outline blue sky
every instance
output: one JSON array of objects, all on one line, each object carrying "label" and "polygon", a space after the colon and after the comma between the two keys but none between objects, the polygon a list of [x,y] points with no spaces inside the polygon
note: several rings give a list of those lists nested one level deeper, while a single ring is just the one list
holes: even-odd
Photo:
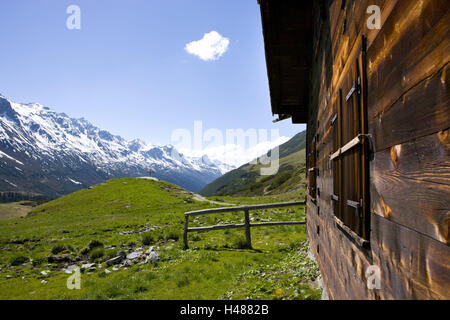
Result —
[{"label": "blue sky", "polygon": [[[216,128],[223,131],[234,128],[279,129],[280,135],[290,137],[304,129],[304,125],[294,125],[288,120],[273,125],[271,113],[259,8],[256,0],[130,0],[126,1],[102,0],[16,0],[0,2],[0,37],[2,44],[0,51],[0,93],[16,102],[37,102],[73,117],[84,117],[95,125],[130,140],[136,138],[156,144],[171,144],[171,133],[178,128],[193,130],[194,120],[202,120],[205,128]],[[216,60],[206,61],[184,50],[187,43],[198,40],[211,31],[215,31],[229,40],[227,51]],[[81,8],[81,30],[70,30],[66,27],[67,7],[74,4]]]}]

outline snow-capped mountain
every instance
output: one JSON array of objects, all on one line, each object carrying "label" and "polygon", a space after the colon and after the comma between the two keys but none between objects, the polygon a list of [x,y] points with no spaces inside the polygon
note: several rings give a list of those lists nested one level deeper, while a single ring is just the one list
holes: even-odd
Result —
[{"label": "snow-capped mountain", "polygon": [[151,168],[154,172],[153,176],[174,183],[192,191],[198,191],[205,185],[234,168],[218,161],[212,161],[206,156],[195,158],[182,155],[172,146],[159,146],[146,143],[138,139],[129,141],[94,126],[85,119],[74,119],[63,113],[57,113],[37,103],[23,104],[15,103],[0,94],[0,191],[18,191],[35,193],[55,197],[113,178],[139,176],[146,176]]}]

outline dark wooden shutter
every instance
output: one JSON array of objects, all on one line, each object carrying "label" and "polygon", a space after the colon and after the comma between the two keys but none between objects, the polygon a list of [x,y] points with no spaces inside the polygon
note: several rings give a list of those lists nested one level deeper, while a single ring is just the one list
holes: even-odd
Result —
[{"label": "dark wooden shutter", "polygon": [[337,119],[333,129],[334,133],[334,153],[330,158],[333,162],[333,193],[332,198],[334,211],[337,218],[358,235],[369,240],[370,221],[369,192],[369,172],[368,168],[369,156],[367,129],[367,96],[365,50],[365,39],[363,39],[362,51],[359,57],[353,64],[347,74],[339,91],[339,98],[335,107]]},{"label": "dark wooden shutter", "polygon": [[316,158],[317,154],[316,147],[316,138],[314,138],[311,146],[311,150],[308,156],[308,186],[309,192],[308,192],[311,197],[311,198],[316,199],[316,188],[317,190],[316,181]]},{"label": "dark wooden shutter", "polygon": [[[332,162],[333,174],[333,192],[332,196],[333,208],[334,213],[338,218],[342,220],[342,209],[339,201],[341,196],[343,183],[342,178],[342,164],[341,158],[337,158]],[[342,90],[339,90],[339,96],[334,105],[333,108],[335,112],[332,123],[333,145],[333,150],[338,150],[342,144],[341,132],[342,128]]]}]

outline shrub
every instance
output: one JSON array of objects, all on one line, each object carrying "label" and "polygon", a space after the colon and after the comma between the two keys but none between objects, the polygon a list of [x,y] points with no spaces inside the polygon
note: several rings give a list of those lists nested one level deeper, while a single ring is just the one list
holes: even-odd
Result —
[{"label": "shrub", "polygon": [[54,254],[55,255],[60,253],[68,249],[65,246],[61,245],[58,245],[54,246],[51,250],[52,254]]},{"label": "shrub", "polygon": [[147,233],[143,235],[142,240],[143,245],[150,245],[156,242],[155,241],[155,240],[152,234],[148,233]]},{"label": "shrub", "polygon": [[250,187],[250,191],[254,191],[262,187],[264,185],[260,182],[259,182],[252,184]]},{"label": "shrub", "polygon": [[176,241],[178,241],[180,237],[179,233],[178,233],[174,231],[172,231],[168,232],[164,237],[164,241],[165,240],[168,241],[166,240],[172,239]]},{"label": "shrub", "polygon": [[34,259],[32,262],[33,267],[36,267],[41,265],[48,260],[45,258],[37,258],[39,259]]},{"label": "shrub", "polygon": [[280,186],[281,185],[288,180],[291,176],[292,175],[288,173],[284,173],[279,177],[270,185],[269,190],[273,190]]},{"label": "shrub", "polygon": [[95,260],[100,258],[104,256],[104,249],[101,247],[97,247],[93,249],[92,249],[89,255],[91,260]]},{"label": "shrub", "polygon": [[11,258],[10,263],[11,266],[18,266],[28,261],[29,259],[27,257],[23,256],[16,256]]},{"label": "shrub", "polygon": [[113,258],[117,256],[118,255],[118,251],[120,250],[117,249],[108,249],[107,251],[106,249],[105,255],[108,260]]},{"label": "shrub", "polygon": [[194,203],[194,200],[190,197],[186,197],[184,201],[187,203]]},{"label": "shrub", "polygon": [[83,248],[80,252],[81,255],[85,255],[89,254],[90,250],[90,249],[86,247],[87,248]]},{"label": "shrub", "polygon": [[273,178],[273,176],[268,176],[260,180],[261,183],[263,183],[267,182]]},{"label": "shrub", "polygon": [[102,247],[104,246],[103,243],[97,240],[91,240],[89,243],[89,249],[91,249],[91,250],[98,247]]}]

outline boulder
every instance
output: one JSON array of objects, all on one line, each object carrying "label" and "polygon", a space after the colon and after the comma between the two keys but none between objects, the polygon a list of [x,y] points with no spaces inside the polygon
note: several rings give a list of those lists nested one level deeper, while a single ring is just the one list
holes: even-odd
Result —
[{"label": "boulder", "polygon": [[60,255],[52,256],[47,257],[48,262],[51,263],[59,263],[57,264],[64,263],[70,263],[75,261],[73,256],[69,254],[64,254]]},{"label": "boulder", "polygon": [[160,259],[160,258],[159,254],[155,252],[151,252],[147,257],[146,259],[146,263],[155,263],[159,261]]},{"label": "boulder", "polygon": [[109,266],[118,264],[124,260],[124,256],[120,255],[117,256],[106,261],[105,263]]},{"label": "boulder", "polygon": [[128,259],[126,259],[122,264],[122,266],[131,266],[132,264],[132,260]]},{"label": "boulder", "polygon": [[135,260],[141,257],[142,256],[142,252],[135,251],[131,253],[126,256],[127,259],[131,260]]},{"label": "boulder", "polygon": [[152,252],[156,251],[155,250],[155,248],[156,247],[152,246],[147,250],[146,249],[145,254],[148,255]]},{"label": "boulder", "polygon": [[78,268],[78,266],[76,265],[71,265],[66,268],[61,271],[63,271],[68,274],[72,274],[74,270]]},{"label": "boulder", "polygon": [[80,269],[83,270],[90,269],[88,270],[92,269],[95,269],[96,264],[94,263],[86,263],[88,264],[83,264]]}]

